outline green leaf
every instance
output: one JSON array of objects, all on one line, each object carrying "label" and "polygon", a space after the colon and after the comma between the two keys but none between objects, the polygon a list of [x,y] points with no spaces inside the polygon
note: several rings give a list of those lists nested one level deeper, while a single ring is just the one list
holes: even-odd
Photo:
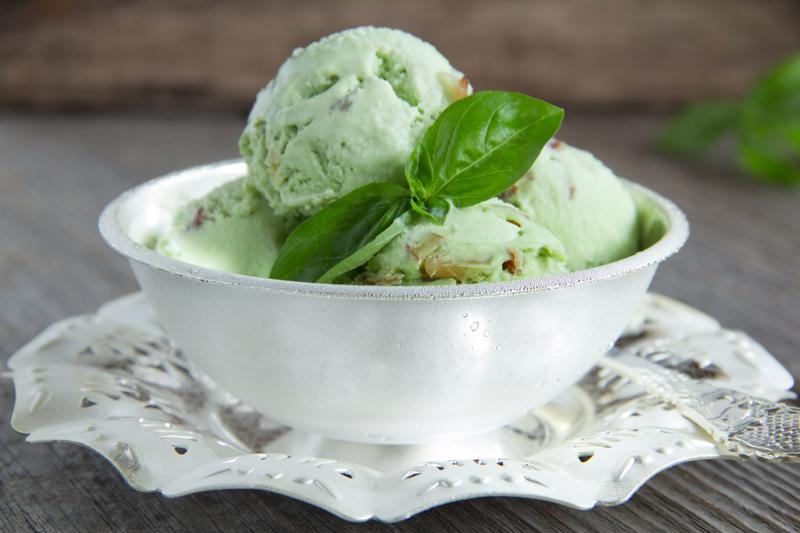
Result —
[{"label": "green leaf", "polygon": [[446,108],[427,131],[407,162],[406,177],[416,204],[431,217],[437,218],[436,209],[429,207],[433,199],[450,199],[457,208],[473,205],[502,193],[517,181],[531,166],[543,147],[559,128],[563,118],[563,110],[546,102],[519,93],[486,91],[479,92],[455,102]]},{"label": "green leaf", "polygon": [[792,56],[765,75],[746,96],[743,103],[739,140],[740,144],[739,158],[745,168],[755,175],[765,180],[785,184],[800,184],[800,53]]},{"label": "green leaf", "polygon": [[270,273],[270,278],[299,281],[316,281],[324,275],[328,278],[328,273],[338,264],[372,241],[391,225],[396,218],[408,209],[409,191],[400,185],[388,183],[373,183],[359,188],[340,198],[299,225],[288,237],[280,251]]},{"label": "green leaf", "polygon": [[675,155],[683,157],[697,157],[707,149],[716,141],[726,133],[736,129],[739,113],[739,108],[736,104],[724,101],[712,101],[693,105],[668,122],[658,141],[660,146],[665,150]]},{"label": "green leaf", "polygon": [[380,233],[371,241],[357,250],[352,254],[335,265],[318,279],[317,282],[322,283],[332,283],[348,272],[364,264],[368,261],[392,240],[403,232],[407,225],[409,218],[410,212],[408,211],[397,217],[387,228]]}]

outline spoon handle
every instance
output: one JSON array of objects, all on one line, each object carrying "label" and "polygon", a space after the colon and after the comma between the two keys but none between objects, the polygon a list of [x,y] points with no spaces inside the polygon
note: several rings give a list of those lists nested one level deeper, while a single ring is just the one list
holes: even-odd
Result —
[{"label": "spoon handle", "polygon": [[599,365],[641,386],[648,392],[675,406],[680,413],[710,435],[719,446],[740,457],[800,462],[800,409],[785,404],[751,396],[736,390],[719,387],[706,381],[699,380],[623,350],[619,350],[611,356],[602,357]]}]

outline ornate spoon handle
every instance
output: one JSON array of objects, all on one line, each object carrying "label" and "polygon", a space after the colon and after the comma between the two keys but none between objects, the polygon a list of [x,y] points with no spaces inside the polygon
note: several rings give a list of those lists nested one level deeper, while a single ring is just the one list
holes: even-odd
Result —
[{"label": "ornate spoon handle", "polygon": [[622,350],[602,358],[599,365],[634,382],[649,392],[674,405],[679,412],[709,434],[718,445],[739,456],[771,460],[800,461],[800,409],[783,404],[751,396],[735,390],[718,387],[710,383],[692,378]]}]

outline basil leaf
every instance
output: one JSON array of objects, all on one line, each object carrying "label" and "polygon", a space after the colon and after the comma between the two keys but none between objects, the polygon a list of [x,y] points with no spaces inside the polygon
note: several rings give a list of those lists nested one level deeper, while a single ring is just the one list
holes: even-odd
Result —
[{"label": "basil leaf", "polygon": [[698,103],[691,106],[676,117],[669,121],[659,139],[660,146],[665,150],[675,155],[685,157],[697,157],[727,132],[735,130],[739,115],[739,106],[729,102],[721,101]]},{"label": "basil leaf", "polygon": [[744,167],[753,174],[765,180],[785,184],[800,184],[800,53],[792,56],[765,75],[746,96],[742,105],[739,158]]},{"label": "basil leaf", "polygon": [[270,273],[270,278],[299,281],[316,281],[339,263],[369,243],[390,226],[396,218],[408,209],[409,191],[400,185],[389,183],[372,183],[356,189],[323,209],[299,225],[288,237],[280,251]]},{"label": "basil leaf", "polygon": [[[406,178],[418,206],[426,207],[433,198],[449,198],[458,207],[473,205],[502,193],[517,181],[531,166],[545,144],[557,131],[563,119],[563,110],[546,102],[519,93],[486,91],[479,92],[455,102],[446,108],[426,132],[422,140],[413,152],[406,166]],[[429,209],[423,209],[435,217],[439,217]]]},{"label": "basil leaf", "polygon": [[375,237],[372,241],[358,249],[352,254],[335,265],[318,279],[317,282],[322,283],[330,283],[334,282],[343,275],[364,264],[368,261],[392,240],[403,232],[408,222],[410,211],[398,217],[384,230]]}]

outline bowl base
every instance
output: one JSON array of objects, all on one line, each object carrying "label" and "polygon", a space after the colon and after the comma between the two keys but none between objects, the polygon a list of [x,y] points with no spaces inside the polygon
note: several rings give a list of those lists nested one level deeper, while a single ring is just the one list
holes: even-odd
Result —
[{"label": "bowl base", "polygon": [[547,405],[532,411],[512,423],[485,433],[465,437],[414,444],[375,444],[335,439],[282,426],[231,397],[227,406],[210,415],[209,426],[223,441],[236,443],[244,449],[256,453],[268,451],[298,457],[334,457],[342,461],[352,461],[380,471],[389,471],[408,464],[448,459],[454,456],[469,457],[517,457],[530,455],[545,447],[562,442],[571,436],[580,433],[594,416],[594,404],[585,391],[575,386]]}]

